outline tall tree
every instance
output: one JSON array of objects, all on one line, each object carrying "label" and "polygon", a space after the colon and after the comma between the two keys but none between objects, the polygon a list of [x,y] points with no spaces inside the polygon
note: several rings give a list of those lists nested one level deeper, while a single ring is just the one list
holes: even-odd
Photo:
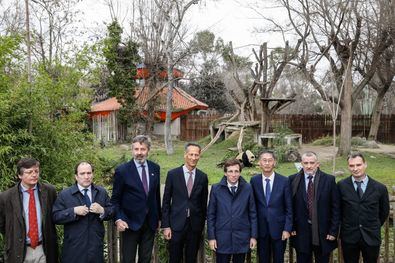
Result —
[{"label": "tall tree", "polygon": [[[380,62],[380,58],[385,51],[392,43],[391,31],[393,32],[390,25],[381,31],[377,31],[377,40],[372,51],[365,76],[359,77],[354,76],[352,69],[348,68],[349,60],[354,65],[357,51],[367,53],[360,48],[365,41],[364,28],[368,28],[379,21],[370,21],[362,15],[367,8],[375,7],[377,11],[387,5],[380,5],[384,0],[375,5],[373,1],[356,1],[302,0],[298,1],[288,0],[280,0],[281,4],[286,8],[292,30],[297,36],[301,37],[309,33],[309,37],[303,41],[303,47],[298,57],[298,65],[312,85],[319,93],[324,100],[338,102],[341,109],[341,126],[339,155],[347,155],[351,147],[352,104],[373,76]],[[338,94],[334,96],[326,96],[324,78],[321,70],[329,65]]]},{"label": "tall tree", "polygon": [[[265,133],[269,132],[272,115],[286,106],[293,101],[292,98],[297,94],[291,93],[286,94],[286,97],[279,98],[274,96],[277,84],[281,77],[286,66],[297,56],[302,40],[298,40],[293,49],[291,49],[286,41],[285,48],[278,48],[271,52],[269,60],[267,52],[267,43],[264,43],[260,46],[259,51],[253,50],[255,61],[249,72],[250,75],[245,82],[240,75],[239,65],[241,60],[233,51],[231,42],[224,50],[224,57],[228,64],[237,87],[241,92],[242,96],[232,96],[238,110],[235,116],[239,115],[239,120],[246,121],[252,121],[257,119],[257,94],[260,94],[262,109],[262,122],[261,132]],[[232,90],[230,94],[235,94]]]},{"label": "tall tree", "polygon": [[174,67],[182,56],[182,54],[177,56],[176,44],[177,40],[182,42],[185,36],[185,31],[182,30],[183,21],[187,12],[193,4],[197,4],[198,0],[168,0],[164,1],[154,0],[160,16],[164,17],[164,33],[162,36],[162,42],[164,46],[163,50],[165,55],[168,80],[168,90],[166,102],[166,109],[165,132],[164,138],[167,154],[173,154],[174,152],[171,135],[171,125],[172,103],[172,95],[174,84],[175,84],[173,76]]},{"label": "tall tree", "polygon": [[193,39],[190,43],[192,57],[188,61],[188,67],[192,68],[190,75],[191,75],[191,82],[187,89],[190,94],[208,105],[210,109],[214,109],[221,113],[229,112],[230,114],[234,109],[233,103],[227,90],[223,78],[224,78],[221,60],[221,51],[218,43],[221,43],[222,39],[216,39],[215,34],[207,30],[204,30],[196,33]]},{"label": "tall tree", "polygon": [[122,42],[122,33],[123,31],[117,20],[115,20],[108,25],[108,34],[104,42],[103,54],[106,59],[106,63],[109,74],[107,81],[107,84],[110,91],[110,95],[116,97],[118,101],[122,106],[119,112],[121,122],[129,128],[139,115],[135,100],[135,90],[137,85],[135,80],[136,72],[136,66],[139,61],[138,48],[136,43],[129,39],[125,42]]}]

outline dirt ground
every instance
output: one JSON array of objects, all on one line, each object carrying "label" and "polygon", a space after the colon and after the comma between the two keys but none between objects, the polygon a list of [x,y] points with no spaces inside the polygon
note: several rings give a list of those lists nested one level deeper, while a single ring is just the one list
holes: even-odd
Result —
[{"label": "dirt ground", "polygon": [[[317,154],[321,160],[331,160],[333,155],[334,155],[335,149],[337,153],[337,147],[329,146],[316,146],[308,144],[303,144],[300,150],[301,153],[308,151],[312,151],[316,153],[318,153]],[[379,148],[358,148],[359,151],[366,152],[381,153],[389,156],[395,159],[395,145],[378,144]]]}]

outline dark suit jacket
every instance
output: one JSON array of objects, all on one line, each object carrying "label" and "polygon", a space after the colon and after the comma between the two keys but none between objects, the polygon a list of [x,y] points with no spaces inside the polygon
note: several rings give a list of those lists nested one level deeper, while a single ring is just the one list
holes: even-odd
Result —
[{"label": "dark suit jacket", "polygon": [[210,199],[208,207],[207,222],[207,228],[208,240],[216,239],[217,245],[216,253],[227,254],[236,254],[247,253],[250,248],[250,238],[257,238],[257,215],[253,192],[251,186],[240,176],[239,183],[236,194],[234,196],[228,188],[226,177],[224,175],[220,182],[212,186],[210,193]]},{"label": "dark suit jacket", "polygon": [[140,229],[143,224],[146,217],[152,230],[156,230],[158,227],[159,221],[161,217],[160,204],[160,167],[156,163],[147,160],[149,174],[149,189],[148,196],[146,195],[136,166],[133,160],[129,161],[129,162],[122,164],[116,168],[114,177],[113,190],[111,200],[115,210],[115,220],[121,219],[126,222],[131,230],[136,231]]},{"label": "dark suit jacket", "polygon": [[187,217],[187,209],[190,208],[190,217],[192,229],[194,231],[202,231],[204,227],[207,212],[208,182],[207,175],[198,169],[196,171],[194,183],[190,198],[188,194],[185,180],[182,166],[169,171],[166,180],[162,208],[162,228],[166,228],[170,227],[173,231],[181,231],[184,227]]},{"label": "dark suit jacket", "polygon": [[[325,173],[318,169],[316,173],[314,184],[314,189],[316,204],[316,217],[318,232],[319,244],[324,254],[328,253],[337,247],[337,240],[331,241],[326,239],[327,234],[337,237],[340,223],[340,204],[339,191],[338,191],[334,176]],[[312,229],[315,226],[308,224],[308,215],[306,189],[303,169],[298,173],[290,176],[289,178],[293,196],[293,228],[296,232],[296,236],[291,238],[291,243],[297,252],[311,253],[312,249]]]},{"label": "dark suit jacket", "polygon": [[276,173],[275,174],[269,204],[267,204],[263,188],[262,174],[258,174],[253,177],[250,182],[253,190],[255,199],[258,216],[258,222],[259,238],[263,238],[269,235],[273,239],[281,239],[283,230],[284,231],[292,232],[292,194],[289,187],[288,178]]},{"label": "dark suit jacket", "polygon": [[[22,263],[24,260],[26,249],[25,241],[26,237],[26,231],[22,200],[22,196],[20,190],[20,183],[0,194],[0,232],[5,236],[5,262]],[[52,185],[40,183],[38,185],[41,208],[42,224],[43,248],[48,263],[53,263],[58,262],[58,248],[56,230],[55,226],[52,220],[52,206],[56,198],[56,190]]]},{"label": "dark suit jacket", "polygon": [[341,238],[342,242],[351,243],[356,243],[362,239],[370,246],[379,246],[381,243],[381,234],[380,229],[389,215],[389,198],[386,186],[376,181],[370,177],[365,192],[361,200],[354,188],[351,176],[342,180],[338,184],[341,197],[342,218],[341,225]]},{"label": "dark suit jacket", "polygon": [[72,263],[77,262],[104,262],[103,247],[104,237],[105,231],[103,221],[111,219],[113,215],[113,208],[106,190],[99,186],[91,185],[92,197],[92,203],[99,203],[104,209],[104,213],[101,218],[99,214],[90,213],[85,216],[79,216],[74,214],[74,207],[85,205],[83,195],[79,190],[76,184],[60,192],[53,206],[53,219],[56,224],[64,225],[64,238],[62,254],[62,262],[68,262]]}]

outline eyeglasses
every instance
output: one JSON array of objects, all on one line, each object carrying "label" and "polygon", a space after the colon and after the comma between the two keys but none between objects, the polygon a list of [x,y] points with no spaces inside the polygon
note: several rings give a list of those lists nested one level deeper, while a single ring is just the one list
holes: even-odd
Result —
[{"label": "eyeglasses", "polygon": [[32,175],[33,173],[38,174],[39,173],[39,169],[33,169],[29,170],[25,170],[24,169],[23,174],[28,175]]}]

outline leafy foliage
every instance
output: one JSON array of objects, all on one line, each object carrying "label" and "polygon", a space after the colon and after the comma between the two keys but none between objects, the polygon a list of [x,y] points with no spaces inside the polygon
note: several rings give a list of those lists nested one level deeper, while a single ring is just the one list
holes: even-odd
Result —
[{"label": "leafy foliage", "polygon": [[[79,160],[88,160],[96,164],[95,149],[92,135],[88,129],[88,117],[87,113],[90,108],[91,96],[91,91],[81,85],[87,64],[85,56],[77,56],[68,60],[66,65],[56,62],[51,65],[50,71],[47,64],[45,68],[40,64],[35,65],[35,74],[33,83],[29,84],[26,76],[19,66],[23,64],[16,55],[19,49],[19,39],[14,36],[9,37],[0,37],[0,92],[0,175],[0,190],[4,190],[14,184],[17,180],[15,173],[15,164],[21,157],[30,156],[38,159],[41,164],[41,178],[57,186],[58,189],[68,186],[73,182],[73,167]],[[95,171],[98,178],[101,174],[101,164]]]},{"label": "leafy foliage", "polygon": [[135,80],[136,72],[136,64],[139,62],[140,58],[138,54],[138,47],[136,43],[131,40],[126,41],[126,43],[123,43],[121,38],[123,30],[117,21],[115,20],[107,27],[108,31],[108,35],[104,42],[103,56],[106,58],[107,68],[109,72],[109,76],[107,81],[111,96],[115,96],[122,106],[119,114],[121,122],[129,126],[138,115],[137,112],[137,108],[135,104],[135,89],[137,85]]}]

